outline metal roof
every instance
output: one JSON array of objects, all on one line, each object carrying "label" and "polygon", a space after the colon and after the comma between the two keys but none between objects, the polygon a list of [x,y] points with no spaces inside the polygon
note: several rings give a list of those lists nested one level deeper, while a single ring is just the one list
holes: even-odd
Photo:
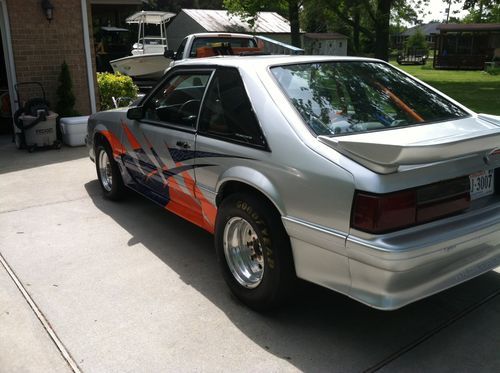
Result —
[{"label": "metal roof", "polygon": [[168,21],[175,16],[175,13],[164,12],[156,11],[140,11],[126,18],[126,22],[130,24],[140,23],[144,23],[153,24],[159,25]]},{"label": "metal roof", "polygon": [[259,12],[253,29],[245,20],[238,16],[230,13],[225,10],[188,9],[180,10],[186,14],[203,27],[206,31],[213,32],[242,32],[265,33],[290,33],[290,24],[286,19],[275,12]]},{"label": "metal roof", "polygon": [[500,31],[500,23],[484,23],[480,24],[443,24],[438,27],[439,30],[443,32],[471,31]]},{"label": "metal roof", "polygon": [[347,39],[347,36],[344,35],[339,33],[333,32],[329,32],[331,33],[305,33],[304,36],[311,39],[322,40],[332,40]]},{"label": "metal roof", "polygon": [[414,35],[417,31],[419,31],[424,35],[438,34],[438,29],[441,25],[441,23],[435,22],[430,22],[432,23],[418,25],[410,28],[401,33],[402,36],[410,36]]}]

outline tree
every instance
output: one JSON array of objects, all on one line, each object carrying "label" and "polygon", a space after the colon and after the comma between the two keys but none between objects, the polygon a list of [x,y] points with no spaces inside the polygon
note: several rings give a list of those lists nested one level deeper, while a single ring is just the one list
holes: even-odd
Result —
[{"label": "tree", "polygon": [[416,30],[414,34],[410,36],[406,42],[406,48],[409,50],[418,50],[427,52],[428,50],[428,44],[426,40],[425,36],[420,30]]},{"label": "tree", "polygon": [[[389,31],[391,11],[392,7],[396,0],[315,0],[318,5],[331,10],[344,23],[351,26],[353,30],[353,42],[359,45],[359,33],[363,34],[368,40],[374,41],[374,47],[375,57],[381,59],[388,60],[389,52]],[[362,18],[368,20],[363,25]]]},{"label": "tree", "polygon": [[145,10],[157,10],[173,12],[178,13],[182,8],[191,9],[220,9],[222,6],[222,0],[145,0],[143,5]]},{"label": "tree", "polygon": [[464,5],[462,9],[469,10],[469,14],[463,19],[465,23],[500,23],[500,0],[465,0]]},{"label": "tree", "polygon": [[290,23],[291,31],[291,45],[301,48],[300,31],[299,9],[303,6],[303,0],[279,0],[276,2],[271,4],[265,0],[224,0],[223,3],[225,7],[229,12],[237,15],[246,20],[251,25],[253,25],[256,19],[258,12],[263,11],[276,11],[282,15],[286,14]]},{"label": "tree", "polygon": [[315,0],[311,0],[306,4],[316,6],[329,10],[335,14],[339,20],[352,29],[352,41],[355,47],[354,50],[359,50],[360,40],[360,34],[364,37],[369,44],[373,45],[372,49],[376,58],[388,60],[389,54],[389,42],[391,18],[397,23],[402,20],[411,23],[416,23],[418,16],[418,12],[422,11],[424,5],[429,3],[429,0]]},{"label": "tree", "polygon": [[72,90],[72,81],[68,65],[65,60],[61,66],[61,71],[58,79],[59,83],[56,93],[58,100],[56,106],[56,111],[61,117],[74,116],[79,114],[74,110],[75,101],[75,97]]}]

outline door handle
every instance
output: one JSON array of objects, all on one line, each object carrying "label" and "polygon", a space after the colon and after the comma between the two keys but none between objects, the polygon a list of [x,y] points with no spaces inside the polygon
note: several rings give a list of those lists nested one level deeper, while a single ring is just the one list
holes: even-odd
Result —
[{"label": "door handle", "polygon": [[184,149],[186,149],[190,148],[190,146],[187,142],[183,141],[177,141],[176,144],[179,148],[180,147]]}]

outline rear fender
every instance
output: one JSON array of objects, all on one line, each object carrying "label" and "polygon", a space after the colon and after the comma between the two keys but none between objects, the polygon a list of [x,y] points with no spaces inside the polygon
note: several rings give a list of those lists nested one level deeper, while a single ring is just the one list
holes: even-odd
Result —
[{"label": "rear fender", "polygon": [[216,188],[217,196],[222,191],[224,187],[228,182],[235,181],[245,184],[257,190],[261,193],[266,196],[269,201],[273,204],[282,216],[286,215],[284,204],[276,187],[264,174],[251,168],[243,166],[237,166],[229,169],[220,175]]}]

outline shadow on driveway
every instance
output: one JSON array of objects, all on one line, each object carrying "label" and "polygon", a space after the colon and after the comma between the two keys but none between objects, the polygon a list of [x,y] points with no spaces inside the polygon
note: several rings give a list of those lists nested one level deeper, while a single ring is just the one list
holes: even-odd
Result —
[{"label": "shadow on driveway", "polygon": [[[86,157],[88,157],[88,151],[85,146],[73,147],[64,146],[60,149],[41,149],[31,153],[26,150],[18,150],[12,140],[12,135],[0,135],[0,174],[2,174],[47,165],[69,161]],[[58,156],[53,156],[55,152]]]},{"label": "shadow on driveway", "polygon": [[[91,181],[84,186],[96,207],[113,219],[132,236],[129,245],[142,244],[179,275],[180,279],[195,289],[215,305],[249,338],[268,352],[288,361],[298,369],[305,371],[362,371],[383,368],[404,353],[423,343],[429,342],[439,331],[452,329],[455,321],[468,322],[471,329],[478,328],[477,318],[471,317],[476,309],[488,307],[489,303],[484,299],[497,297],[500,287],[500,273],[490,272],[464,284],[396,311],[386,312],[372,309],[337,293],[309,284],[303,283],[291,305],[266,314],[258,314],[245,307],[231,295],[220,274],[213,247],[213,236],[131,192],[123,202],[115,203],[102,199],[97,181]],[[487,336],[476,335],[470,342],[476,354],[457,352],[462,358],[449,359],[439,347],[434,350],[438,361],[444,361],[445,371],[463,370],[465,362],[492,371],[498,369],[498,345]],[[500,312],[486,314],[492,319],[481,319],[481,323],[490,323],[493,329],[499,325]],[[454,341],[463,344],[463,334],[455,332]]]}]

